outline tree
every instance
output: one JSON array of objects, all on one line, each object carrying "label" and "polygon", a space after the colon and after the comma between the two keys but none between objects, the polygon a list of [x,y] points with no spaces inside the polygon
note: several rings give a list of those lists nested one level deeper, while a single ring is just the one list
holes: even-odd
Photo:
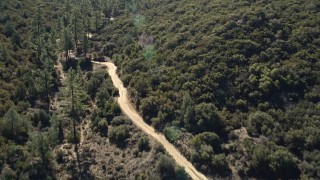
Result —
[{"label": "tree", "polygon": [[[73,129],[72,131],[73,135],[73,139],[76,140],[78,136],[77,134],[76,127],[76,122],[79,118],[79,117],[82,112],[86,107],[87,99],[88,101],[88,96],[85,91],[84,82],[82,76],[82,72],[79,66],[78,65],[77,71],[71,68],[68,70],[66,82],[66,90],[68,94],[70,105],[70,113],[73,123]],[[81,173],[80,163],[78,149],[77,145],[78,141],[73,141],[75,148],[79,172]]]},{"label": "tree", "polygon": [[86,56],[88,51],[89,46],[88,35],[87,33],[84,33],[83,38],[83,42],[82,46],[85,57]]},{"label": "tree", "polygon": [[5,45],[3,44],[1,45],[0,56],[0,61],[4,62],[7,61],[8,57],[9,56],[8,51]]},{"label": "tree", "polygon": [[76,49],[78,50],[79,45],[78,40],[79,42],[79,38],[78,35],[80,31],[83,28],[79,26],[82,25],[78,22],[82,19],[79,18],[81,18],[80,13],[80,9],[76,7],[74,7],[72,12],[73,16],[72,21],[73,29],[74,41]]},{"label": "tree", "polygon": [[65,28],[64,28],[62,36],[62,48],[65,52],[65,56],[67,61],[69,58],[69,50],[73,49],[74,48],[74,44],[72,40],[72,34],[69,28],[67,27]]},{"label": "tree", "polygon": [[7,37],[8,37],[12,36],[15,30],[15,26],[13,22],[10,20],[6,22],[5,26],[4,33],[6,36]]},{"label": "tree", "polygon": [[53,115],[50,119],[50,124],[51,124],[50,128],[48,132],[49,133],[48,136],[49,140],[53,146],[54,145],[55,145],[63,142],[64,136],[64,134],[62,124],[62,119],[60,114],[60,116],[57,114],[53,114]]},{"label": "tree", "polygon": [[38,94],[37,89],[36,82],[34,81],[37,81],[33,78],[32,77],[29,73],[26,73],[24,76],[24,84],[26,85],[27,89],[27,93],[25,98],[32,104],[34,104],[35,101]]},{"label": "tree", "polygon": [[17,46],[20,46],[21,40],[20,34],[16,31],[14,31],[12,38],[12,43]]},{"label": "tree", "polygon": [[47,164],[49,161],[51,155],[50,144],[49,137],[48,139],[47,133],[43,133],[39,132],[37,133],[33,133],[30,140],[29,145],[30,150],[32,151],[34,155],[40,157],[43,164]]},{"label": "tree", "polygon": [[16,87],[15,94],[16,95],[14,95],[17,100],[24,100],[24,97],[25,99],[27,93],[27,89],[25,85],[23,84],[25,83],[21,83]]},{"label": "tree", "polygon": [[189,94],[190,93],[185,93],[183,97],[183,101],[181,107],[181,116],[183,120],[184,124],[187,129],[191,129],[192,128],[195,114],[194,109],[194,103]]},{"label": "tree", "polygon": [[9,139],[14,140],[19,143],[26,141],[28,138],[28,132],[29,126],[27,122],[28,121],[25,121],[21,115],[16,112],[17,111],[12,108],[10,108],[3,117],[0,122],[1,126],[1,134],[5,137]]},{"label": "tree", "polygon": [[44,20],[43,17],[43,12],[40,6],[38,6],[35,13],[36,15],[33,21],[33,24],[35,28],[34,31],[34,37],[39,37],[42,33],[43,30],[42,25]]},{"label": "tree", "polygon": [[45,99],[45,101],[47,104],[47,106],[46,111],[49,112],[50,106],[50,93],[51,89],[53,86],[53,78],[52,73],[49,72],[48,69],[44,68],[46,69],[38,70],[38,75],[36,80],[37,82],[37,90],[40,94],[44,95]]},{"label": "tree", "polygon": [[76,122],[79,116],[86,107],[85,103],[87,102],[88,97],[84,90],[84,86],[82,78],[82,72],[78,66],[78,70],[76,72],[75,70],[71,68],[68,70],[66,82],[66,89],[68,96],[70,104],[70,114],[73,120],[73,123],[74,137],[76,137]]}]

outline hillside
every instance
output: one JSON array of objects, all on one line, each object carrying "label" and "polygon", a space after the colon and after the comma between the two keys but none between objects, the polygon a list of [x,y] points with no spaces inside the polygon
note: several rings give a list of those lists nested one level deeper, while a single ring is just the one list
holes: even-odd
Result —
[{"label": "hillside", "polygon": [[[104,42],[100,53],[111,57],[120,68],[119,72],[125,85],[129,88],[129,92],[133,102],[147,122],[166,134],[167,138],[183,151],[190,160],[207,175],[230,176],[230,172],[237,172],[241,177],[270,178],[319,178],[319,104],[319,60],[320,56],[319,45],[319,12],[320,4],[316,1],[212,1],[206,0],[200,1],[183,0],[179,1],[142,1],[133,13],[126,14],[118,18],[104,29],[98,39]],[[238,137],[239,131],[243,129],[249,133],[246,138]],[[218,136],[218,141],[213,144],[206,139]],[[190,141],[186,140],[186,136],[193,139]]]},{"label": "hillside", "polygon": [[132,116],[121,111],[119,94],[104,66],[100,66],[91,61],[103,61],[107,56],[118,68],[117,72],[127,90],[131,102],[126,102],[139,112],[144,121],[166,137],[195,168],[210,179],[320,179],[320,2],[313,0],[308,1],[298,0],[198,0],[40,0],[1,0],[0,5],[0,179],[189,179],[186,171],[178,165],[156,138],[149,136],[147,131],[137,128]]},{"label": "hillside", "polygon": [[94,24],[95,20],[102,17],[99,10],[95,10],[95,1],[39,1],[28,0],[22,1],[12,1],[6,0],[0,2],[0,109],[0,179],[129,179],[165,179],[172,178],[189,179],[188,174],[168,155],[163,146],[133,125],[124,115],[116,102],[118,91],[114,88],[110,78],[105,68],[91,63],[91,58],[95,51],[91,39],[94,33],[98,33],[98,25],[103,28],[103,24]]}]

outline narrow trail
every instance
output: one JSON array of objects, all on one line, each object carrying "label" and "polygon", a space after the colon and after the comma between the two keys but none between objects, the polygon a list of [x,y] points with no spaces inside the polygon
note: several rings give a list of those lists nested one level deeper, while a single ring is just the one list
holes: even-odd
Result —
[{"label": "narrow trail", "polygon": [[164,146],[167,152],[171,155],[178,165],[182,166],[192,179],[197,180],[207,180],[207,179],[203,174],[196,170],[196,168],[177,150],[172,144],[168,142],[164,135],[157,133],[154,128],[145,123],[141,116],[138,113],[131,104],[129,99],[128,97],[127,90],[123,85],[122,81],[121,81],[116,73],[117,68],[113,63],[109,62],[93,62],[97,64],[106,65],[108,68],[108,72],[111,78],[114,85],[119,91],[119,95],[118,102],[123,112],[131,119],[134,124],[140,128],[149,135],[151,136]]}]

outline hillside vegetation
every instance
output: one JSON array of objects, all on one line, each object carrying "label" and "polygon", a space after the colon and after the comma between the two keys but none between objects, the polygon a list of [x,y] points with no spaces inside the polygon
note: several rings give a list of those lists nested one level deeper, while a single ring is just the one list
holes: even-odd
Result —
[{"label": "hillside vegetation", "polygon": [[[114,14],[119,10],[123,9],[124,5],[115,1],[104,1],[105,6],[100,6],[101,1],[89,0],[1,0],[0,5],[0,179],[8,180],[15,179],[132,179],[161,179],[176,178],[185,179],[189,178],[183,168],[177,166],[173,160],[166,153],[163,147],[138,129],[123,116],[115,98],[118,94],[104,68],[95,66],[91,62],[91,57],[96,57],[93,34],[98,33],[106,24],[105,20],[111,16],[109,10]],[[98,9],[98,6],[106,9]]]},{"label": "hillside vegetation", "polygon": [[[144,120],[166,134],[167,138],[177,145],[203,172],[213,176],[230,176],[231,170],[243,177],[282,179],[294,178],[319,178],[320,136],[319,124],[320,76],[320,26],[320,3],[316,1],[267,1],[263,0],[247,1],[220,0],[145,1],[141,0],[134,10],[117,18],[103,29],[98,39],[102,41],[100,54],[110,56],[120,68],[119,72],[124,83],[128,88],[133,102],[143,116]],[[249,136],[243,140],[237,132],[244,127]],[[191,141],[186,140],[185,136],[192,137]],[[186,148],[180,144],[188,144]]]},{"label": "hillside vegetation", "polygon": [[91,60],[103,61],[106,55],[118,66],[118,73],[127,88],[133,104],[147,123],[153,126],[181,151],[195,166],[209,178],[276,179],[320,179],[320,1],[313,0],[164,0],[1,0],[0,5],[0,179],[93,179],[97,178],[118,179],[188,179],[186,172],[175,164],[162,147],[139,131],[121,114],[121,110],[115,99],[118,94],[105,70],[92,64]]}]

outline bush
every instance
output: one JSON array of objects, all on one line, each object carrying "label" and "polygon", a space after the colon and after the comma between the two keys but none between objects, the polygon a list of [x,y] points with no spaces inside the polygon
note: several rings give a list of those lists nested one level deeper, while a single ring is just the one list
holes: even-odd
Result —
[{"label": "bush", "polygon": [[173,143],[180,139],[181,133],[181,132],[177,127],[173,126],[169,127],[166,127],[164,130],[165,137],[171,142]]},{"label": "bush", "polygon": [[119,125],[121,126],[111,127],[113,128],[109,131],[108,136],[109,134],[109,138],[111,142],[116,144],[119,145],[124,145],[126,143],[126,139],[130,136],[128,127],[125,125]]},{"label": "bush", "polygon": [[229,175],[230,173],[230,171],[226,157],[224,154],[217,154],[219,155],[215,155],[212,157],[212,161],[211,161],[213,169],[220,175]]},{"label": "bush", "polygon": [[112,119],[114,120],[111,121],[111,125],[114,126],[118,126],[122,125],[129,124],[129,121],[126,117],[122,116],[118,116]]},{"label": "bush", "polygon": [[56,161],[60,164],[64,162],[64,155],[65,155],[63,151],[64,150],[58,150],[56,153]]},{"label": "bush", "polygon": [[175,171],[176,173],[176,180],[186,180],[191,179],[191,177],[190,179],[184,168],[179,166],[180,167],[177,167]]},{"label": "bush", "polygon": [[99,123],[98,128],[101,136],[107,136],[108,132],[108,123],[106,119],[102,119]]},{"label": "bush", "polygon": [[248,130],[250,134],[255,135],[257,136],[258,134],[261,135],[269,136],[271,133],[273,129],[274,119],[268,114],[260,111],[256,111],[258,112],[251,113],[248,118]]},{"label": "bush", "polygon": [[34,113],[32,117],[31,118],[33,126],[36,126],[34,127],[38,126],[39,123],[41,123],[41,126],[44,127],[48,127],[50,124],[50,117],[45,111],[41,109],[41,110],[38,111]]},{"label": "bush", "polygon": [[219,137],[219,136],[212,132],[206,132],[199,134],[192,138],[191,142],[192,146],[196,149],[201,149],[199,148],[203,145],[208,145],[214,148],[215,152],[220,152],[221,150],[221,141]]},{"label": "bush", "polygon": [[299,176],[300,172],[297,166],[296,162],[291,154],[286,149],[278,147],[273,151],[262,145],[256,145],[254,146],[253,147],[253,152],[251,160],[249,162],[249,173],[256,177],[269,177],[272,179],[297,179]]},{"label": "bush", "polygon": [[144,137],[140,137],[137,144],[138,145],[138,149],[141,151],[146,150],[147,152],[150,148],[149,144],[149,140],[148,136],[142,136]]},{"label": "bush", "polygon": [[1,177],[0,179],[6,180],[10,180],[17,179],[17,176],[15,171],[14,171],[9,167],[5,167],[0,174],[1,174],[0,177]]},{"label": "bush", "polygon": [[165,149],[163,145],[157,142],[153,145],[155,146],[153,147],[156,153],[165,153],[166,150]]},{"label": "bush", "polygon": [[210,103],[201,103],[195,106],[195,114],[196,124],[194,124],[190,127],[196,128],[194,129],[196,132],[213,131],[218,133],[222,133],[224,128],[224,124],[216,106],[214,104]]},{"label": "bush", "polygon": [[175,179],[176,176],[175,169],[174,161],[169,157],[165,155],[161,156],[156,165],[156,170],[159,175],[160,176],[162,180],[171,180]]},{"label": "bush", "polygon": [[269,166],[275,178],[279,179],[297,179],[299,176],[300,172],[297,166],[295,161],[292,156],[288,151],[283,149],[280,149],[269,155],[270,162]]}]

